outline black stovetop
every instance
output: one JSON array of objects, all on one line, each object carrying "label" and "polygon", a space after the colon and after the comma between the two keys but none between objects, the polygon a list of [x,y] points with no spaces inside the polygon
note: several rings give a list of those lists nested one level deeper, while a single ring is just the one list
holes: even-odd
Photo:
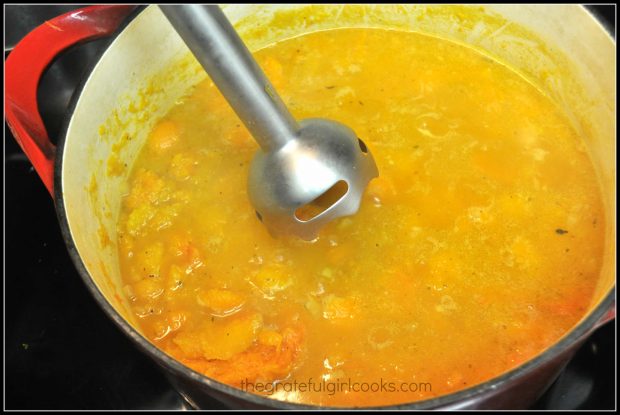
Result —
[{"label": "black stovetop", "polygon": [[[187,405],[171,386],[155,363],[138,350],[102,311],[88,292],[68,256],[55,213],[53,201],[11,135],[5,123],[5,397],[5,409],[188,409]],[[556,382],[533,407],[539,409],[615,409],[615,322],[601,328],[584,344]],[[68,100],[80,74],[102,47],[101,41],[64,54],[48,71],[40,85],[39,100],[44,120],[52,137],[57,134]],[[11,39],[18,40],[29,30],[46,19],[78,6],[6,6],[6,34],[5,57],[12,46]],[[614,19],[615,9],[598,7],[599,12]],[[211,409],[223,408],[223,404],[213,401]]]}]

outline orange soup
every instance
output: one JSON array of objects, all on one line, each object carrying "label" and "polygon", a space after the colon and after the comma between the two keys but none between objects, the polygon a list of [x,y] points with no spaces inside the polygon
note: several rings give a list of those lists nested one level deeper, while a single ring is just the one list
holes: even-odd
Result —
[{"label": "orange soup", "polygon": [[367,188],[359,213],[330,223],[315,241],[272,238],[256,216],[245,191],[249,164],[258,147],[210,80],[197,85],[156,124],[134,166],[118,223],[119,253],[126,294],[145,334],[153,343],[188,366],[222,382],[279,399],[310,404],[348,406],[395,404],[430,398],[467,388],[514,368],[552,345],[583,317],[592,298],[602,262],[604,217],[599,186],[585,146],[564,115],[546,96],[509,68],[465,46],[415,33],[377,29],[340,29],[313,33],[279,42],[254,54],[296,118],[325,117],[349,125],[371,149],[381,174]]}]

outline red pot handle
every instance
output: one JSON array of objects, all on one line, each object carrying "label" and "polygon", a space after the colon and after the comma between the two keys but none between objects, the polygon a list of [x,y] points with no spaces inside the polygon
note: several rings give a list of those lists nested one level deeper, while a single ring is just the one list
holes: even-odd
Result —
[{"label": "red pot handle", "polygon": [[55,147],[50,140],[38,110],[37,97],[37,89],[41,76],[50,63],[64,50],[74,45],[107,36],[113,33],[124,19],[135,7],[130,5],[92,6],[66,13],[44,23],[32,31],[18,43],[9,55],[5,63],[5,115],[8,126],[22,149],[29,159],[53,198]]}]

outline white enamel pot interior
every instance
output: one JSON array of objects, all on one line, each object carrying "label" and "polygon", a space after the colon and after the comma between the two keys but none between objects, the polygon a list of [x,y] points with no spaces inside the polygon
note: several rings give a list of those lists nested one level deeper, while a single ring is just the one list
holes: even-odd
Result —
[{"label": "white enamel pot interior", "polygon": [[[483,6],[361,5],[228,5],[224,10],[251,49],[256,49],[278,40],[318,30],[341,27],[377,27],[410,30],[434,35],[478,48],[520,72],[562,107],[585,140],[602,186],[606,212],[606,250],[599,283],[588,314],[561,340],[542,354],[512,371],[461,392],[404,406],[408,408],[464,408],[514,405],[515,400],[501,399],[501,394],[515,393],[514,384],[525,382],[542,367],[554,367],[531,395],[539,395],[570,356],[569,352],[614,311],[615,297],[615,43],[600,25],[583,7],[574,5],[487,5]],[[115,231],[121,198],[127,189],[127,176],[150,128],[190,86],[207,77],[156,5],[149,6],[136,16],[109,45],[75,97],[59,147],[55,173],[55,184],[58,215],[71,256],[90,290],[109,316],[149,355],[165,368],[189,400],[200,406],[201,395],[209,394],[235,405],[254,406],[299,407],[240,391],[198,374],[161,352],[143,336],[124,296],[119,271]]]}]

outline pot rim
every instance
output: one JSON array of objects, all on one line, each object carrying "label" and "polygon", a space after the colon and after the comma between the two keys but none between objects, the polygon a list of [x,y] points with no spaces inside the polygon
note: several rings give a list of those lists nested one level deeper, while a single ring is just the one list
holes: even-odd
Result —
[{"label": "pot rim", "polygon": [[[263,407],[278,409],[322,409],[345,410],[349,409],[416,410],[447,407],[474,399],[484,394],[501,389],[502,386],[528,374],[534,368],[545,364],[595,330],[602,317],[608,312],[615,302],[616,283],[611,287],[609,291],[596,307],[574,327],[555,343],[533,358],[512,369],[486,381],[452,393],[433,398],[413,402],[389,405],[355,407],[357,406],[325,406],[296,403],[278,400],[249,392],[225,384],[191,369],[159,349],[129,324],[108,301],[101,293],[87,269],[79,254],[69,227],[63,196],[63,162],[67,133],[77,104],[84,88],[93,71],[118,36],[147,6],[142,5],[136,8],[101,49],[99,57],[88,67],[72,96],[58,136],[56,158],[54,162],[54,198],[57,216],[61,230],[69,255],[88,290],[104,311],[125,334],[144,352],[157,363],[169,371],[187,380],[196,382],[219,393]],[[609,30],[592,11],[580,5],[601,27],[604,32],[615,42]]]}]

